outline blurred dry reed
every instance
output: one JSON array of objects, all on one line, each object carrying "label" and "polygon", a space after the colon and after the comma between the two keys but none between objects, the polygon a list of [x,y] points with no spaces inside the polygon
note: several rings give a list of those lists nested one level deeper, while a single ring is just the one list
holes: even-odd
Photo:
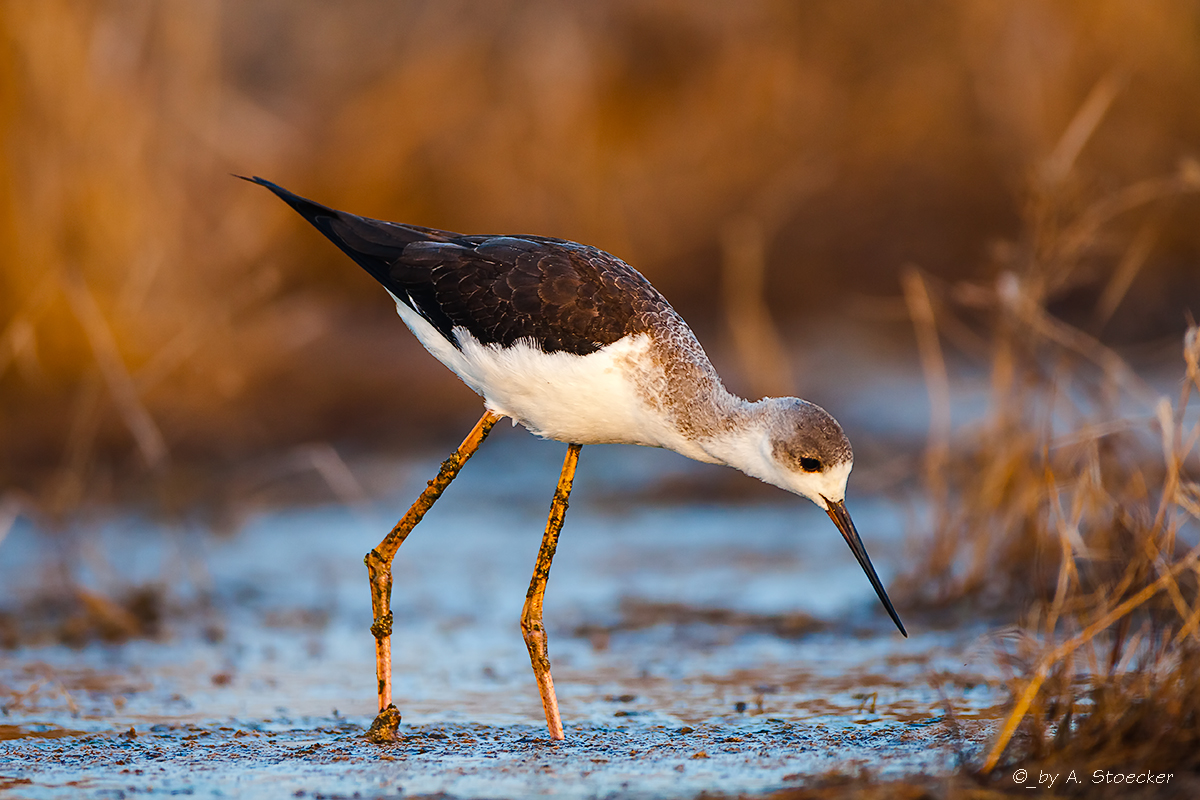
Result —
[{"label": "blurred dry reed", "polygon": [[[1047,162],[1042,180],[1055,182],[1084,148],[1118,180],[1171,160],[1200,128],[1200,111],[1175,99],[1200,79],[1200,47],[1183,33],[1196,21],[1193,3],[1162,0],[1151,11],[1112,0],[1090,4],[818,2],[786,7],[768,1],[682,7],[670,2],[381,2],[375,0],[162,4],[52,0],[0,5],[6,79],[1,83],[0,229],[8,246],[0,256],[0,480],[51,517],[167,481],[177,507],[215,490],[198,465],[231,469],[248,457],[309,442],[398,443],[432,428],[403,421],[469,413],[473,399],[423,358],[369,280],[318,247],[286,212],[227,173],[258,172],[352,211],[471,231],[526,231],[564,236],[603,246],[644,270],[697,326],[709,347],[722,304],[756,330],[734,332],[752,390],[776,391],[792,384],[780,342],[797,321],[835,312],[846,292],[887,292],[905,260],[959,278],[984,237],[1012,225],[1011,170],[1065,124],[1063,113],[1097,72],[1121,64]],[[1197,246],[1183,222],[1165,217],[1146,232],[1098,307],[1097,325],[1107,322],[1130,287],[1174,285]],[[763,285],[755,300],[720,292],[721,263]],[[1093,135],[1091,117],[1118,118],[1113,134]],[[1092,216],[1091,225],[1137,198],[1133,192]],[[730,251],[735,229],[748,245]]]},{"label": "blurred dry reed", "polygon": [[723,233],[723,259],[722,280],[725,316],[739,364],[746,377],[751,397],[788,396],[795,393],[792,371],[783,339],[772,317],[764,290],[765,278],[764,234],[761,224],[749,217],[740,217],[728,223]]},{"label": "blurred dry reed", "polygon": [[167,11],[152,4],[6,3],[0,13],[9,77],[3,116],[7,189],[5,193],[2,315],[7,322],[0,345],[0,379],[4,388],[4,482],[23,488],[31,506],[52,519],[71,513],[81,501],[101,499],[107,474],[161,473],[180,441],[177,419],[220,411],[210,396],[197,396],[180,377],[197,373],[236,384],[240,364],[217,360],[220,352],[245,352],[251,332],[230,330],[230,318],[246,310],[239,297],[260,301],[267,267],[245,268],[266,243],[265,226],[238,224],[249,214],[220,173],[229,162],[209,144],[225,92],[219,70],[219,4],[209,0]]},{"label": "blurred dry reed", "polygon": [[[946,284],[911,268],[903,282],[931,395],[932,421],[926,468],[936,532],[907,581],[907,595],[930,608],[971,607],[986,612],[1023,613],[1023,624],[1000,656],[1013,668],[1013,708],[982,763],[982,773],[992,772],[1006,755],[1009,765],[1041,762],[1065,764],[1082,772],[1111,767],[1192,769],[1199,765],[1200,715],[1194,699],[1200,691],[1200,496],[1200,423],[1193,397],[1200,389],[1200,330],[1192,323],[1183,337],[1183,379],[1177,401],[1158,394],[1116,351],[1050,312],[1056,298],[1088,282],[1101,284],[1089,325],[1097,332],[1112,318],[1153,246],[1153,233],[1162,219],[1162,201],[1200,191],[1200,169],[1190,160],[1163,178],[1141,180],[1082,201],[1075,161],[1115,98],[1120,80],[1110,75],[1096,84],[1050,154],[1031,175],[1021,238],[998,246],[995,282]],[[986,344],[991,387],[989,412],[966,430],[951,430],[949,385],[943,339]],[[1140,225],[1117,227],[1120,216],[1140,214]]]}]

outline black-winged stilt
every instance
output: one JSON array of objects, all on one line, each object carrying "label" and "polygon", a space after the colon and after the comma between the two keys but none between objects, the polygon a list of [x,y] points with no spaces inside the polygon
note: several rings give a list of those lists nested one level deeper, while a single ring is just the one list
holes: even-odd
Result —
[{"label": "black-winged stilt", "polygon": [[724,464],[806,498],[825,510],[843,535],[900,633],[907,635],[844,505],[845,490],[853,459],[850,443],[836,420],[822,408],[798,398],[767,398],[752,403],[728,392],[690,328],[643,275],[610,254],[588,246],[549,237],[468,235],[359,217],[305,199],[256,176],[248,179],[273,191],[383,285],[395,301],[399,315],[425,348],[484,399],[486,412],[395,528],[366,557],[372,594],[380,712],[368,735],[375,741],[394,740],[400,717],[391,699],[391,564],[397,549],[499,420],[507,415],[537,435],[569,444],[521,619],[551,738],[563,739],[542,618],[543,598],[581,447],[586,444],[623,443],[666,448],[698,461]]}]

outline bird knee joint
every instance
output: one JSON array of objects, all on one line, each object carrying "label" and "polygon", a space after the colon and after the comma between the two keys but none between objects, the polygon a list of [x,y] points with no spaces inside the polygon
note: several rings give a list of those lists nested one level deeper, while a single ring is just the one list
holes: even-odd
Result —
[{"label": "bird knee joint", "polygon": [[364,557],[364,563],[370,571],[384,563],[383,559],[376,549],[371,549]]},{"label": "bird knee joint", "polygon": [[378,640],[390,637],[392,632],[393,620],[393,614],[389,611],[382,617],[374,621],[370,628],[373,635]]}]

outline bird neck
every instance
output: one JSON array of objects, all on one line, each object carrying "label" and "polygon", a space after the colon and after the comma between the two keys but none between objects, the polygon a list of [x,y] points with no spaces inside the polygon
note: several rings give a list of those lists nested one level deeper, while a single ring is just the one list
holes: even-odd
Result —
[{"label": "bird neck", "polygon": [[718,405],[721,422],[714,434],[699,443],[710,461],[727,465],[772,485],[781,485],[778,470],[770,456],[771,449],[768,421],[774,398],[768,398],[757,401],[748,401],[722,389],[725,396],[718,399]]}]

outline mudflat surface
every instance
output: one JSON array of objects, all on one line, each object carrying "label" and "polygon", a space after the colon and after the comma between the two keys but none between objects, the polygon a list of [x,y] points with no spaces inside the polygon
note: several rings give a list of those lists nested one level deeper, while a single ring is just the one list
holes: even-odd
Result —
[{"label": "mudflat surface", "polygon": [[[844,542],[822,512],[799,499],[755,494],[749,502],[674,496],[672,486],[705,486],[714,473],[669,454],[635,448],[584,448],[576,490],[546,595],[546,625],[567,740],[550,742],[517,622],[563,448],[509,431],[490,441],[400,551],[395,567],[394,677],[403,741],[380,747],[361,738],[376,711],[369,598],[362,558],[436,469],[436,460],[392,465],[396,494],[374,505],[262,512],[229,537],[133,519],[112,519],[66,538],[19,524],[0,545],[0,600],[12,608],[54,585],[67,552],[77,582],[101,594],[134,585],[158,586],[164,615],[155,638],[71,646],[36,637],[0,654],[0,795],[33,798],[186,795],[206,797],[663,797],[770,792],[833,773],[882,777],[945,773],[982,748],[1005,700],[985,629],[925,630],[910,621],[907,641],[895,632]],[[905,510],[883,499],[853,495],[850,508],[885,583],[901,553]]]}]

